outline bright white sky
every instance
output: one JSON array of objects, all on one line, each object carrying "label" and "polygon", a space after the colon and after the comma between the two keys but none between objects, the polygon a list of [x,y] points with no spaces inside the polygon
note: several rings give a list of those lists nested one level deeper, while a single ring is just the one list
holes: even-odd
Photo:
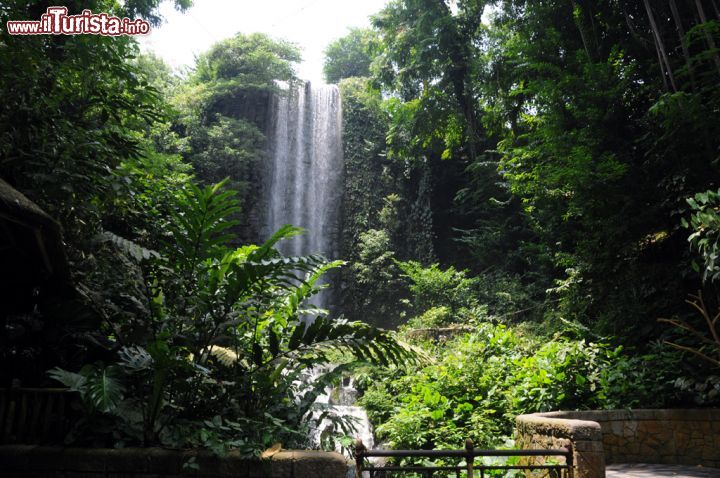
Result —
[{"label": "bright white sky", "polygon": [[296,68],[300,78],[314,82],[322,82],[323,51],[330,42],[345,35],[349,28],[369,26],[369,16],[381,10],[388,0],[195,0],[195,6],[183,14],[175,11],[172,2],[166,1],[161,7],[161,12],[166,21],[161,27],[153,29],[149,35],[139,38],[143,49],[153,51],[173,67],[193,66],[195,56],[205,51],[215,42],[230,37],[239,32],[245,33],[262,32],[274,37],[288,40],[300,46],[303,56],[303,63]]}]

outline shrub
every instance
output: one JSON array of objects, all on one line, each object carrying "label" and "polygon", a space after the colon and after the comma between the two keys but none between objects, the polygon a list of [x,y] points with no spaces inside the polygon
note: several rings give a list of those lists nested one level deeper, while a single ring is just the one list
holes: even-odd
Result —
[{"label": "shrub", "polygon": [[[512,435],[515,417],[520,414],[563,409],[592,409],[659,406],[678,403],[687,398],[674,387],[674,381],[682,374],[678,367],[678,356],[662,348],[642,356],[629,355],[621,348],[604,343],[566,337],[561,331],[545,339],[528,334],[523,328],[478,321],[472,331],[440,341],[416,340],[415,344],[432,354],[433,362],[429,365],[417,365],[386,372],[377,372],[375,377],[359,382],[365,391],[361,400],[376,428],[377,438],[396,448],[460,448],[466,438],[471,438],[478,447],[500,446]],[[428,313],[436,313],[439,309],[430,309]]]},{"label": "shrub", "polygon": [[[352,430],[349,422],[331,413],[312,414],[316,398],[330,382],[356,361],[386,364],[407,360],[412,354],[387,333],[363,323],[329,319],[328,312],[309,303],[323,287],[317,282],[325,272],[342,264],[318,256],[282,257],[274,247],[279,241],[302,232],[294,226],[284,226],[262,245],[248,245],[235,249],[227,247],[237,205],[232,192],[223,190],[222,183],[200,189],[191,183],[177,194],[168,227],[167,241],[158,253],[107,231],[98,239],[106,247],[118,248],[127,258],[128,269],[137,273],[113,278],[126,281],[105,295],[88,297],[107,323],[97,340],[107,345],[106,360],[84,367],[78,374],[55,368],[51,376],[81,394],[85,415],[70,438],[107,445],[162,445],[176,447],[206,447],[220,454],[233,447],[249,455],[278,441],[288,446],[309,444],[309,428],[324,417],[335,421],[345,434]],[[336,365],[314,374],[314,367],[331,363]]]}]

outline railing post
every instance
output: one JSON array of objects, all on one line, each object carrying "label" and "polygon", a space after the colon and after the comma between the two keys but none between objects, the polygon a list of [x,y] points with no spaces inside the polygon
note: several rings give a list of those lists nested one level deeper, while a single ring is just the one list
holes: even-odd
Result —
[{"label": "railing post", "polygon": [[566,461],[568,473],[567,474],[568,478],[574,478],[574,453],[573,449],[572,444],[570,444],[566,447],[569,453],[566,456]]},{"label": "railing post", "polygon": [[473,455],[474,445],[472,439],[467,439],[465,443],[466,456],[467,472],[467,478],[474,478],[474,453]]},{"label": "railing post", "polygon": [[364,456],[363,455],[366,448],[361,439],[357,438],[355,442],[355,447],[356,469],[356,475],[355,473],[356,478],[362,478],[362,472]]}]

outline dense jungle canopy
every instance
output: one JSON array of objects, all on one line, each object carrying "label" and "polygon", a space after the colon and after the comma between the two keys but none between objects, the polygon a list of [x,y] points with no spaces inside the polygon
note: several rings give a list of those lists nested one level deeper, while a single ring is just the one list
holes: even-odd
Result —
[{"label": "dense jungle canopy", "polygon": [[[303,231],[289,225],[264,238],[260,228],[272,100],[302,82],[294,72],[302,54],[294,44],[261,33],[243,34],[218,42],[181,75],[128,37],[0,35],[0,188],[5,202],[21,198],[24,210],[0,208],[0,272],[3,283],[0,388],[20,379],[24,385],[65,384],[82,395],[83,414],[70,439],[81,443],[203,446],[221,453],[233,447],[252,454],[274,443],[331,447],[349,444],[353,425],[339,416],[332,440],[314,444],[307,431],[325,418],[311,412],[317,395],[344,375],[353,374],[379,439],[401,447],[457,447],[468,437],[492,447],[512,435],[512,417],[519,413],[560,409],[718,405],[720,398],[720,326],[717,281],[720,271],[720,9],[717,0],[391,0],[370,21],[327,46],[324,72],[328,83],[338,85],[342,99],[344,174],[337,256],[283,257],[275,245]],[[85,8],[160,23],[157,0],[63,2],[73,14]],[[40,18],[47,2],[10,0],[0,3],[0,21]],[[320,276],[329,276],[334,298],[324,309],[313,302],[323,285]],[[43,229],[30,219],[30,209],[56,225]],[[36,238],[53,259],[39,260]],[[318,378],[312,370],[323,363],[334,365]],[[188,0],[175,0],[178,10],[190,7]]]}]

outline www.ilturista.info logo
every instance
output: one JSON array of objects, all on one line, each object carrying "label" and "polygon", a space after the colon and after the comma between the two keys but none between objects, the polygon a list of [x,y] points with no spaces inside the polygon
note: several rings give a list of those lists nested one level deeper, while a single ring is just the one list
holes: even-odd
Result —
[{"label": "www.ilturista.info logo", "polygon": [[149,34],[150,26],[148,22],[141,19],[132,20],[128,18],[121,18],[109,15],[105,13],[94,14],[89,10],[84,10],[78,15],[68,15],[68,8],[59,6],[48,7],[39,21],[7,21],[7,32],[12,35],[66,35],[89,34],[108,36],[133,35],[140,35]]}]

